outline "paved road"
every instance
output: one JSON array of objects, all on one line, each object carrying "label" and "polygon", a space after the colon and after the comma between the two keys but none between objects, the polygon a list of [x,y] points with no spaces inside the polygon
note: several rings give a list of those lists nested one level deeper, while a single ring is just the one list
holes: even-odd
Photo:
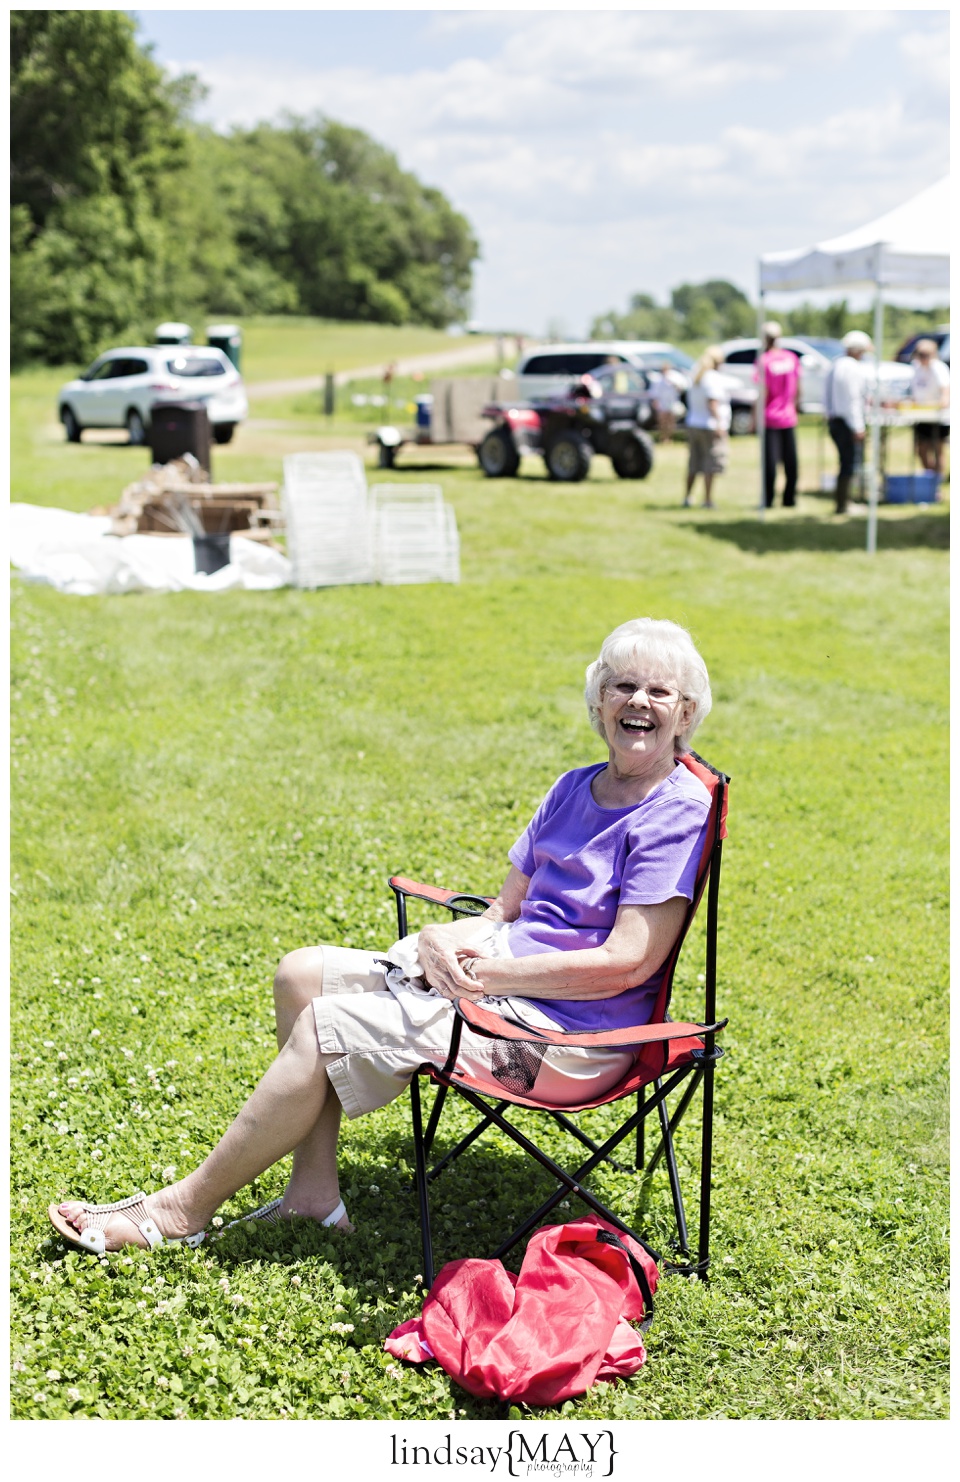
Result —
[{"label": "paved road", "polygon": [[[469,365],[494,363],[496,354],[496,341],[469,344],[457,349],[397,359],[394,363],[397,375],[408,375],[415,371],[441,371]],[[324,386],[324,376],[319,375],[311,377],[247,384],[246,391],[250,398],[278,397],[318,390]],[[343,386],[354,380],[381,378],[387,366],[383,364],[342,371],[335,375],[335,385]]]}]

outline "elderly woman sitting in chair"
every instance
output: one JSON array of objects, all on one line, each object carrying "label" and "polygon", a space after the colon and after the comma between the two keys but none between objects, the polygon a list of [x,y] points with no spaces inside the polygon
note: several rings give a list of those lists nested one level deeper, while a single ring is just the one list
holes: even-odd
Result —
[{"label": "elderly woman sitting in chair", "polygon": [[[607,761],[568,771],[553,785],[510,854],[511,867],[496,899],[483,915],[430,926],[394,945],[386,955],[330,946],[302,947],[283,958],[274,981],[279,1054],[220,1142],[197,1169],[167,1188],[105,1206],[72,1201],[50,1206],[50,1219],[66,1240],[91,1251],[178,1241],[198,1244],[218,1206],[292,1150],[294,1163],[284,1193],[246,1218],[274,1222],[296,1215],[346,1230],[352,1229],[339,1192],[336,1153],[341,1111],[354,1118],[399,1096],[422,1063],[445,1060],[458,996],[481,1001],[514,1023],[576,1031],[645,1025],[653,1012],[662,970],[691,899],[711,802],[705,787],[678,759],[712,704],[706,668],[687,632],[671,622],[639,618],[614,630],[587,671],[586,700],[591,722],[607,745]],[[633,1060],[630,1051],[532,1046],[521,1064],[503,1045],[466,1033],[458,1063],[477,1076],[562,1107],[602,1093],[620,1080]]]}]

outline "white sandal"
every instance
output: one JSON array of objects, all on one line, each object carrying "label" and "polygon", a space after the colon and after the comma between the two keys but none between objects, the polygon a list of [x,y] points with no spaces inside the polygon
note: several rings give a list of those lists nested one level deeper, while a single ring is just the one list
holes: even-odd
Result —
[{"label": "white sandal", "polygon": [[94,1217],[80,1232],[60,1214],[58,1205],[52,1203],[48,1208],[48,1215],[54,1227],[67,1242],[91,1253],[99,1255],[106,1253],[105,1229],[111,1215],[121,1211],[133,1223],[147,1242],[147,1247],[152,1250],[165,1244],[172,1245],[183,1244],[192,1249],[197,1247],[205,1240],[206,1232],[202,1231],[183,1237],[167,1237],[162,1234],[145,1207],[145,1193],[138,1191],[132,1195],[114,1203],[96,1205],[83,1202],[83,1211]]},{"label": "white sandal", "polygon": [[[269,1224],[286,1223],[280,1212],[282,1197],[277,1197],[249,1214],[232,1221],[223,1228],[221,1234],[234,1227],[254,1221]],[[342,1198],[331,1213],[320,1222],[323,1227],[335,1226],[347,1212]]]}]

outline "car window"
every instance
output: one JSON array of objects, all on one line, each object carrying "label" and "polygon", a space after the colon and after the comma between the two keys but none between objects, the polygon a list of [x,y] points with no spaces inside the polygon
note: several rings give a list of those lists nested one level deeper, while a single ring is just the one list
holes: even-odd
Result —
[{"label": "car window", "polygon": [[114,378],[118,375],[117,367],[122,365],[122,361],[116,358],[106,360],[99,365],[95,365],[85,374],[85,379],[89,381],[101,381]]},{"label": "car window", "polygon": [[125,367],[123,374],[129,376],[145,374],[148,372],[149,368],[147,361],[141,358],[131,357],[124,362]]},{"label": "car window", "polygon": [[535,355],[525,364],[521,373],[525,375],[545,374],[562,375],[574,375],[588,373],[612,358],[621,364],[624,360],[623,356],[594,351],[595,352],[570,352]]},{"label": "car window", "polygon": [[733,351],[725,357],[724,364],[743,365],[751,365],[755,363],[757,353],[755,348],[748,348],[739,350]]},{"label": "car window", "polygon": [[609,365],[605,364],[596,368],[593,373],[607,393],[639,395],[647,389],[648,383],[642,372],[625,365]]},{"label": "car window", "polygon": [[172,374],[180,377],[197,378],[225,375],[227,369],[220,360],[211,356],[185,355],[174,355],[166,361],[166,368]]}]

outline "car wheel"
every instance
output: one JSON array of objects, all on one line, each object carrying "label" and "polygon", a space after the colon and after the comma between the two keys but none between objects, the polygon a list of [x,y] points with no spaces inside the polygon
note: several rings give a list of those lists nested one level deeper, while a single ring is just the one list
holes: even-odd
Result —
[{"label": "car wheel", "polygon": [[212,428],[213,439],[215,443],[223,445],[230,443],[233,437],[236,424],[227,423],[225,424],[214,424]]},{"label": "car wheel", "polygon": [[129,409],[126,418],[126,427],[128,432],[129,444],[133,446],[144,446],[147,441],[147,429],[141,414],[135,409]]},{"label": "car wheel", "polygon": [[67,441],[73,443],[79,443],[81,439],[82,429],[75,415],[70,407],[65,406],[60,414]]},{"label": "car wheel", "polygon": [[395,446],[385,444],[381,442],[378,445],[378,467],[382,469],[393,469],[395,465],[395,461],[397,449]]},{"label": "car wheel", "polygon": [[744,436],[752,434],[755,430],[754,423],[754,413],[751,407],[745,406],[734,406],[732,410],[730,431],[732,436]]},{"label": "car wheel", "polygon": [[645,479],[653,468],[654,450],[652,442],[648,435],[638,429],[619,434],[613,439],[610,456],[615,471],[620,478],[633,479]]},{"label": "car wheel", "polygon": [[520,456],[510,431],[502,426],[489,431],[478,446],[477,453],[481,468],[487,477],[514,477],[519,470]]},{"label": "car wheel", "polygon": [[585,479],[590,468],[591,451],[586,441],[575,432],[563,432],[546,449],[545,459],[549,475],[555,480],[565,482],[576,482]]}]

